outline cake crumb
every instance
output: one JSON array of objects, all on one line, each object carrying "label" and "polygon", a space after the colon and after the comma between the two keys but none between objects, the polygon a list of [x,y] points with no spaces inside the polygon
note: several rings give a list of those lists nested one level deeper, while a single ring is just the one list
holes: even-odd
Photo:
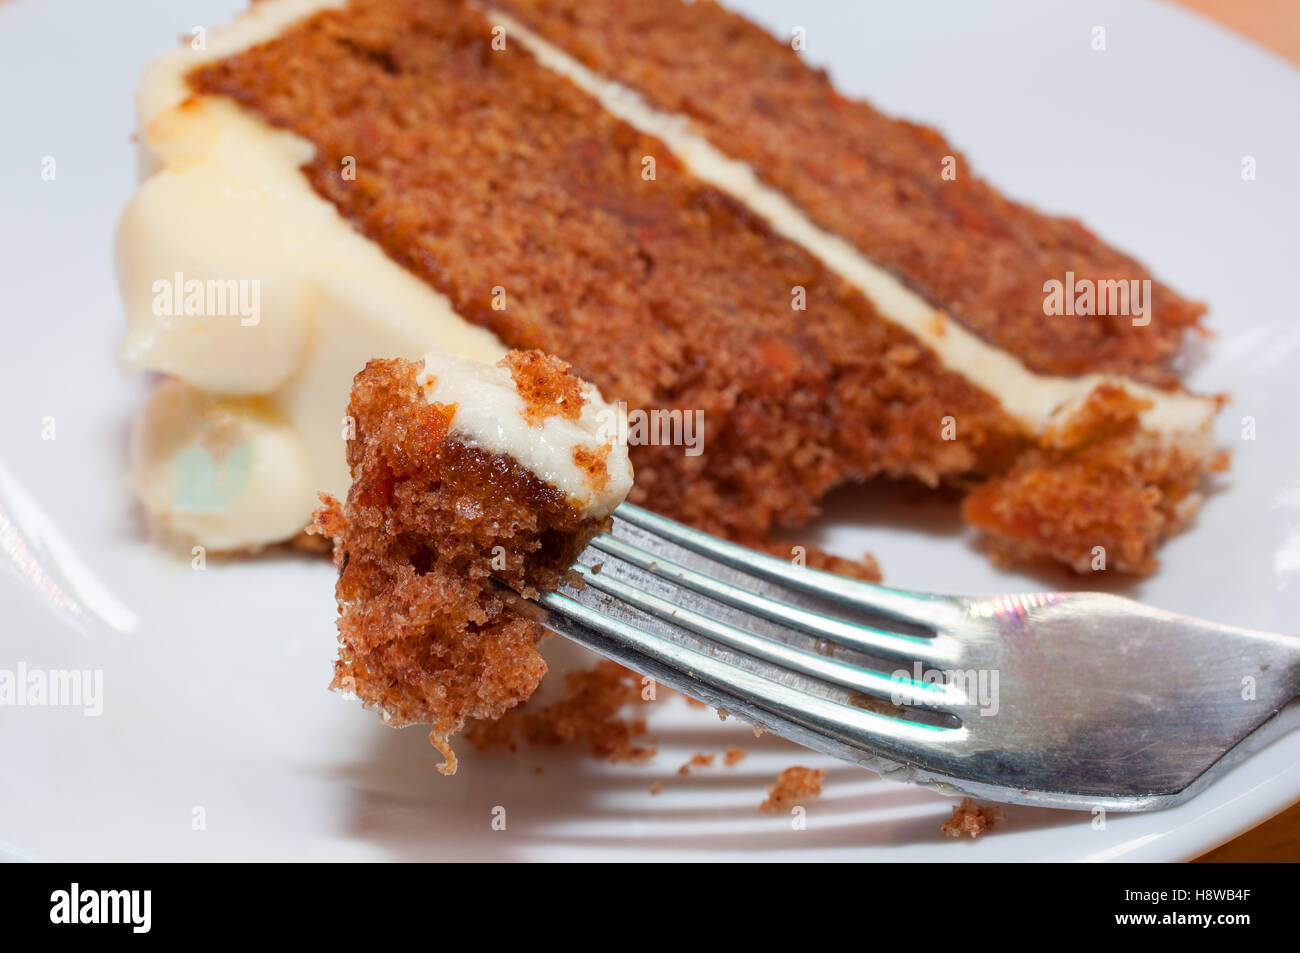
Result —
[{"label": "cake crumb", "polygon": [[972,838],[978,837],[992,829],[1004,816],[1004,810],[998,805],[982,806],[967,796],[959,804],[952,806],[952,817],[944,822],[941,828],[942,834],[956,839],[968,834]]},{"label": "cake crumb", "polygon": [[782,771],[775,782],[768,786],[768,797],[759,807],[759,811],[770,812],[783,811],[804,801],[815,799],[821,794],[822,784],[826,775],[826,770],[812,769],[801,766],[793,766]]},{"label": "cake crumb", "polygon": [[807,567],[870,582],[879,582],[882,578],[878,563],[871,555],[864,553],[858,560],[832,554],[809,542],[792,543],[784,540],[760,536],[733,534],[733,541],[789,561],[794,551],[801,555],[801,564]]},{"label": "cake crumb", "polygon": [[662,792],[663,788],[662,784],[659,782],[654,782],[650,788],[650,794],[653,796],[659,795]]},{"label": "cake crumb", "polygon": [[727,749],[724,754],[724,765],[729,767],[733,766],[741,761],[746,757],[746,753],[743,749],[732,747]]},{"label": "cake crumb", "polygon": [[716,756],[712,754],[695,753],[692,758],[678,769],[678,774],[684,776],[689,774],[692,768],[697,767],[711,767],[715,760]]},{"label": "cake crumb", "polygon": [[437,766],[437,770],[445,776],[450,776],[456,773],[458,765],[458,760],[447,740],[438,736],[436,730],[429,735],[430,743],[444,759],[443,763]]},{"label": "cake crumb", "polygon": [[610,477],[606,462],[611,448],[609,444],[594,446],[575,446],[571,452],[572,459],[583,475],[583,480],[593,491],[600,492],[608,485]]},{"label": "cake crumb", "polygon": [[511,711],[495,722],[474,721],[467,732],[468,739],[481,750],[506,749],[514,751],[517,737],[534,746],[556,746],[575,743],[585,745],[593,756],[613,762],[642,763],[657,754],[656,746],[637,744],[634,739],[646,733],[645,719],[621,717],[625,706],[644,703],[640,690],[640,676],[607,659],[591,669],[565,673],[565,693],[560,699],[535,710],[526,705]]},{"label": "cake crumb", "polygon": [[930,317],[929,327],[933,334],[938,337],[942,337],[946,336],[947,326],[947,316],[944,311],[936,309],[932,313]]},{"label": "cake crumb", "polygon": [[524,418],[531,426],[538,427],[550,416],[558,416],[571,421],[579,420],[585,399],[582,390],[582,380],[573,375],[568,363],[539,350],[510,351],[498,364],[510,370],[518,394],[525,402]]}]

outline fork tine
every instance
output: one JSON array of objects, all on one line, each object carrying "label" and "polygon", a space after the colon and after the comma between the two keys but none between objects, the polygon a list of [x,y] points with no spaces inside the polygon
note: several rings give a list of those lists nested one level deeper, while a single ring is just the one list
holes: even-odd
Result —
[{"label": "fork tine", "polygon": [[741,668],[726,661],[670,641],[561,592],[545,592],[535,601],[552,615],[547,625],[569,638],[655,678],[680,691],[730,713],[739,713],[761,727],[771,727],[777,732],[809,746],[859,763],[869,760],[865,749],[902,762],[932,760],[947,747],[959,748],[969,740],[967,728],[930,725],[881,714],[832,701]]},{"label": "fork tine", "polygon": [[750,632],[706,616],[640,589],[605,572],[599,574],[580,562],[575,567],[586,583],[631,606],[668,623],[678,625],[718,643],[753,657],[807,676],[890,701],[898,706],[903,704],[939,708],[959,708],[967,702],[964,692],[952,685],[918,682],[913,679],[888,676]]},{"label": "fork tine", "polygon": [[762,579],[857,609],[936,629],[951,624],[962,611],[946,596],[896,589],[792,564],[786,561],[713,536],[628,503],[623,503],[615,511],[616,518],[691,551]]},{"label": "fork tine", "polygon": [[693,590],[725,604],[828,641],[867,653],[910,662],[920,659],[932,662],[950,661],[956,657],[960,648],[954,640],[941,634],[925,637],[888,632],[861,624],[831,617],[798,606],[785,604],[723,581],[642,549],[608,534],[601,534],[591,541],[591,548],[607,554],[654,575]]}]

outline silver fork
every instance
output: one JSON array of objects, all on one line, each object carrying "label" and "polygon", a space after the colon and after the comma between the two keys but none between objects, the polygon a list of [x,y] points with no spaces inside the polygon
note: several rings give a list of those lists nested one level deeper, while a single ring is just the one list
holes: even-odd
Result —
[{"label": "silver fork", "polygon": [[1173,806],[1193,796],[1229,767],[1300,723],[1300,638],[1203,622],[1102,593],[1063,593],[969,597],[911,592],[870,584],[803,567],[718,539],[626,503],[616,511],[612,533],[597,536],[575,565],[585,584],[540,596],[546,627],[663,684],[758,727],[896,779],[991,800],[1064,808],[1145,811]]}]

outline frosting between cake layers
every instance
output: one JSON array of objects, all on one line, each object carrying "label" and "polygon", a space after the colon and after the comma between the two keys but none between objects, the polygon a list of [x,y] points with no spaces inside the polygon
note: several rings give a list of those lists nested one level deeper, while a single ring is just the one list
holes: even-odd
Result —
[{"label": "frosting between cake layers", "polygon": [[1098,385],[1115,382],[1134,395],[1152,403],[1140,418],[1144,428],[1164,435],[1196,452],[1208,452],[1210,427],[1218,405],[1216,400],[1181,392],[1166,392],[1134,381],[1103,374],[1057,377],[1033,372],[1011,354],[987,342],[938,310],[839,236],[820,228],[784,194],[762,183],[750,165],[728,157],[692,128],[687,117],[658,110],[632,89],[598,74],[502,11],[491,11],[487,16],[528,49],[543,66],[568,78],[615,116],[644,133],[661,139],[694,176],[733,196],[770,223],[774,231],[795,242],[863,292],[884,318],[907,330],[934,352],[942,364],[998,399],[1006,411],[1032,433],[1041,434],[1067,419]]},{"label": "frosting between cake layers", "polygon": [[[626,427],[620,419],[624,408],[605,402],[595,386],[585,381],[581,385],[583,403],[576,420],[555,413],[535,424],[526,420],[526,405],[509,368],[434,351],[427,354],[418,379],[430,403],[456,406],[451,432],[469,445],[514,459],[541,481],[562,491],[573,508],[587,518],[600,519],[610,514],[632,488],[633,475],[625,440]],[[597,449],[608,446],[604,461],[607,478],[596,486],[575,459],[574,452],[582,448]]]}]

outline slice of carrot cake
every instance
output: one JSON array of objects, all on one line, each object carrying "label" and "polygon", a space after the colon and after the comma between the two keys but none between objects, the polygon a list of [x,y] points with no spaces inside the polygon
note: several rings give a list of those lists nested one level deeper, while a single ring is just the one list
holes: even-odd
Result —
[{"label": "slice of carrot cake", "polygon": [[[119,356],[125,368],[168,374],[138,423],[131,478],[157,521],[215,547],[255,546],[292,536],[307,519],[317,487],[342,496],[351,478],[339,457],[337,415],[353,373],[376,354],[414,358],[432,349],[495,361],[509,348],[539,348],[562,358],[635,417],[703,422],[688,446],[680,426],[661,440],[630,430],[636,501],[697,526],[762,546],[773,531],[808,521],[831,488],[885,477],[968,491],[965,514],[1006,558],[1051,558],[1086,572],[1102,548],[1108,569],[1149,571],[1159,544],[1194,514],[1206,471],[1220,465],[1210,430],[1219,402],[1178,388],[1171,359],[1202,310],[1077,224],[1017,205],[977,178],[941,136],[845,98],[783,43],[712,3],[423,0],[263,0],[228,29],[209,32],[205,50],[180,49],[152,66],[140,93],[144,140],[160,165],[124,213],[118,266],[131,326]],[[1102,289],[1116,309],[1092,318],[1053,315],[1044,293],[1052,284]]]},{"label": "slice of carrot cake", "polygon": [[472,718],[494,719],[530,696],[547,670],[535,647],[543,631],[493,579],[527,595],[557,587],[586,543],[601,529],[632,484],[632,472],[620,434],[617,409],[605,403],[593,386],[574,377],[567,365],[538,351],[511,351],[496,365],[431,353],[423,361],[371,360],[355,379],[348,408],[347,460],[353,480],[344,502],[324,494],[314,530],[333,539],[338,570],[339,652],[332,688],[355,695],[391,725],[429,724],[431,740],[445,756],[444,773],[453,773],[457,764],[447,739]]}]

